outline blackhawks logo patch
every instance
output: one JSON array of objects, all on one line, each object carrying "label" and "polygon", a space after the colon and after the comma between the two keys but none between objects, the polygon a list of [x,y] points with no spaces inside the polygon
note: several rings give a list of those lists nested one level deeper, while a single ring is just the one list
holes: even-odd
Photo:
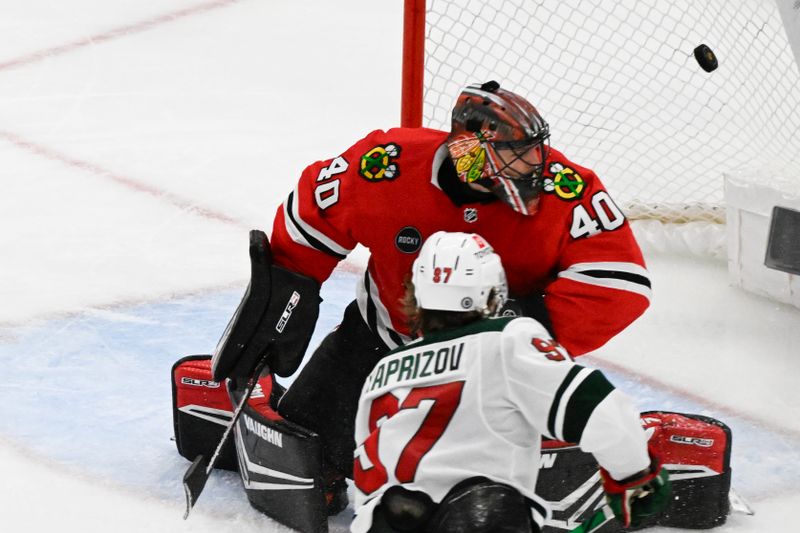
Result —
[{"label": "blackhawks logo patch", "polygon": [[448,147],[455,164],[458,175],[467,183],[471,183],[483,177],[486,170],[487,157],[486,150],[483,143],[492,138],[493,134],[490,132],[478,132],[473,135],[464,135],[456,138],[448,143]]},{"label": "blackhawks logo patch", "polygon": [[468,183],[472,183],[482,176],[486,162],[486,154],[485,149],[480,144],[476,144],[472,149],[461,157],[456,160],[456,170],[461,175],[466,175],[466,179]]},{"label": "blackhawks logo patch", "polygon": [[554,175],[544,179],[544,190],[550,193],[554,193],[560,198],[564,200],[575,200],[581,198],[585,187],[585,182],[581,176],[573,169],[565,166],[559,163],[552,163],[549,167],[549,172]]},{"label": "blackhawks logo patch", "polygon": [[399,176],[399,167],[394,159],[398,157],[400,153],[400,147],[395,144],[391,143],[386,145],[380,145],[373,148],[361,157],[359,174],[366,179],[370,181],[375,181],[383,179],[393,179]]}]

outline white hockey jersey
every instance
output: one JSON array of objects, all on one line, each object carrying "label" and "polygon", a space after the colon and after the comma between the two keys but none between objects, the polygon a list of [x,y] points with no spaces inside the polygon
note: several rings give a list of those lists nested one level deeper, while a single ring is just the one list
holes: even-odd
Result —
[{"label": "white hockey jersey", "polygon": [[387,488],[400,483],[408,489],[424,491],[438,503],[456,483],[476,475],[513,486],[532,501],[533,518],[541,527],[549,515],[548,504],[534,493],[539,467],[541,436],[579,444],[618,480],[634,474],[648,467],[647,438],[641,426],[639,414],[626,396],[611,385],[601,372],[577,365],[540,324],[531,318],[499,318],[482,320],[460,328],[430,334],[387,355],[373,370],[363,386],[356,421],[354,477],[356,488],[356,516],[350,529],[355,533],[367,532],[372,522],[372,511]]}]

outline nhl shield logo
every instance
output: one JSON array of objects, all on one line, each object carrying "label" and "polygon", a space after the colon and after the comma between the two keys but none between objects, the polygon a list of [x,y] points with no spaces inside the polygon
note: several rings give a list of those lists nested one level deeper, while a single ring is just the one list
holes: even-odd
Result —
[{"label": "nhl shield logo", "polygon": [[465,208],[464,213],[464,218],[465,222],[472,223],[476,222],[478,218],[478,210],[475,208]]}]

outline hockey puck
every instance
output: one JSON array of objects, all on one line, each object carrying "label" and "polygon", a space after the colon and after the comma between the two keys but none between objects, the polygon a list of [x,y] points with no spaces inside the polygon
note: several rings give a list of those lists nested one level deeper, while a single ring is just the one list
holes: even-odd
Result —
[{"label": "hockey puck", "polygon": [[694,49],[694,56],[698,63],[704,71],[711,72],[718,67],[718,62],[715,54],[706,44],[701,44]]}]

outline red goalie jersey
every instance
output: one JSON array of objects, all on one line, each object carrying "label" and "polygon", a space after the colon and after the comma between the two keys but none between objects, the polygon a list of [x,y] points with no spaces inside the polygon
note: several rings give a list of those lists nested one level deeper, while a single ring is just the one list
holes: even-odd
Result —
[{"label": "red goalie jersey", "polygon": [[599,348],[644,312],[649,303],[650,283],[641,252],[623,214],[592,171],[573,163],[552,147],[545,165],[544,186],[536,215],[524,216],[486,194],[476,193],[458,179],[446,147],[447,132],[421,128],[399,128],[372,132],[336,158],[314,163],[305,169],[297,186],[276,213],[271,241],[275,262],[323,283],[335,267],[359,243],[372,252],[363,281],[359,285],[357,300],[364,321],[392,348],[410,340],[401,305],[405,281],[424,239],[438,230],[477,233],[486,238],[503,260],[512,299],[542,292],[554,335],[574,356]]}]

